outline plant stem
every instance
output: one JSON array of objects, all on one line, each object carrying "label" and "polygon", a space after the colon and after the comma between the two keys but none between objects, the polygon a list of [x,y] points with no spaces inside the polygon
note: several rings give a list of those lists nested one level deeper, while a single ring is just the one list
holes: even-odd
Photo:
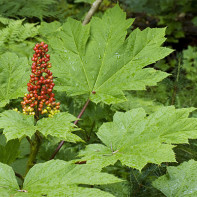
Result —
[{"label": "plant stem", "polygon": [[[37,154],[39,150],[41,143],[41,139],[39,131],[36,131],[35,136],[36,137],[32,140],[31,141],[30,137],[28,141],[30,142],[30,150],[31,150],[28,161],[27,166],[26,172],[25,175],[27,174],[30,169],[34,166],[36,162],[35,162]],[[34,117],[34,123],[36,126],[36,124],[39,119],[39,113],[38,109],[36,109],[36,113]]]},{"label": "plant stem", "polygon": [[96,0],[92,5],[85,18],[83,22],[83,25],[85,25],[89,23],[92,17],[102,2],[102,0]]},{"label": "plant stem", "polygon": [[41,139],[38,131],[36,131],[35,135],[35,139],[31,141],[30,147],[31,151],[29,157],[27,165],[26,174],[28,173],[28,172],[35,164],[36,157],[40,147],[41,143]]},{"label": "plant stem", "polygon": [[[81,117],[85,111],[90,101],[89,99],[88,99],[81,111],[77,117],[78,118],[74,123],[74,125],[76,125]],[[61,141],[60,143],[50,158],[51,161],[59,151],[65,142],[66,141]]]}]

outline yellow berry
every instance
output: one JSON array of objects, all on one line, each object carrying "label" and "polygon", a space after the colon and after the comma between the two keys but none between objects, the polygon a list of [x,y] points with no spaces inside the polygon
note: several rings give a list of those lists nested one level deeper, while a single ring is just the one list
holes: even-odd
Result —
[{"label": "yellow berry", "polygon": [[45,108],[42,112],[42,114],[44,114],[48,112]]},{"label": "yellow berry", "polygon": [[34,111],[34,108],[30,108],[29,111],[32,112]]}]

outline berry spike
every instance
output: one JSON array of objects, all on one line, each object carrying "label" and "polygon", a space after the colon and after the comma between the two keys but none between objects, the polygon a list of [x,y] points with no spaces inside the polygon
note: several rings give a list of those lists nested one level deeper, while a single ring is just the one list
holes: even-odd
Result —
[{"label": "berry spike", "polygon": [[48,50],[48,45],[43,42],[39,43],[37,43],[34,48],[35,53],[33,55],[32,60],[33,62],[31,68],[32,69],[29,82],[27,84],[27,89],[29,93],[25,94],[25,95],[22,102],[21,102],[24,114],[31,115],[39,116],[39,114],[48,114],[49,117],[51,117],[55,114],[59,112],[60,104],[59,102],[56,103],[54,98],[55,94],[52,92],[55,85],[53,82],[53,79],[52,72],[48,69],[52,67],[51,63],[47,63],[50,61],[50,56],[51,55],[47,54]]}]

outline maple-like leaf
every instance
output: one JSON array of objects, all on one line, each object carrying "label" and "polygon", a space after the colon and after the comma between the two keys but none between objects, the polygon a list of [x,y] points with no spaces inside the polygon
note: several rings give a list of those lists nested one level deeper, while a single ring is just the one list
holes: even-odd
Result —
[{"label": "maple-like leaf", "polygon": [[1,163],[0,164],[0,193],[2,197],[5,196],[3,197],[8,197],[13,195],[18,189],[19,191],[19,187],[16,179],[15,176],[14,172],[11,167],[5,164]]},{"label": "maple-like leaf", "polygon": [[117,6],[106,11],[102,18],[93,17],[89,25],[83,26],[79,21],[69,18],[66,23],[62,26],[62,30],[58,32],[55,36],[49,38],[50,46],[55,50],[55,54],[51,55],[54,66],[53,71],[62,86],[57,87],[58,90],[65,91],[70,95],[79,95],[84,94],[88,95],[93,102],[97,103],[102,101],[107,104],[117,103],[125,101],[126,99],[123,92],[125,90],[144,90],[148,86],[153,86],[155,85],[164,78],[168,76],[168,74],[151,68],[142,68],[148,65],[154,63],[168,55],[173,50],[160,46],[165,40],[165,28],[156,28],[152,29],[148,28],[142,31],[138,29],[134,30],[126,39],[127,31],[135,19],[126,19],[126,14]]},{"label": "maple-like leaf", "polygon": [[124,165],[141,170],[147,163],[161,164],[163,162],[175,162],[175,155],[173,151],[174,144],[184,143],[188,143],[188,138],[193,139],[197,138],[197,118],[188,118],[189,113],[194,110],[194,108],[182,109],[176,109],[172,106],[169,107],[163,107],[148,116],[147,117],[144,109],[140,108],[134,109],[124,113],[122,112],[116,112],[113,119],[113,122],[105,123],[101,126],[97,134],[97,135],[104,144],[92,144],[87,146],[86,149],[80,152],[80,156],[84,156],[81,160],[87,160],[88,163],[94,164],[101,168],[108,165],[113,164],[119,159]]},{"label": "maple-like leaf", "polygon": [[168,197],[193,197],[197,196],[197,161],[191,160],[190,161],[182,163],[182,164],[176,167],[167,167],[167,174],[163,176],[162,176],[155,181],[153,182],[153,186],[159,190],[163,193]]},{"label": "maple-like leaf", "polygon": [[8,141],[12,139],[20,139],[23,137],[27,136],[31,137],[36,131],[36,127],[34,125],[34,117],[29,115],[25,115],[21,113],[17,112],[13,110],[8,110],[1,113],[0,114],[0,128],[4,128],[3,133]]},{"label": "maple-like leaf", "polygon": [[26,57],[19,58],[16,54],[12,53],[4,53],[0,58],[0,107],[4,107],[9,101],[11,99],[15,99],[23,96],[27,88],[26,84],[27,84],[29,72],[28,69],[28,61]]},{"label": "maple-like leaf", "polygon": [[[89,196],[91,197],[100,196],[109,197],[113,197],[113,195],[95,188],[80,186],[81,185],[98,185],[109,184],[118,182],[122,181],[122,180],[112,175],[106,173],[102,173],[90,165],[78,165],[63,161],[59,160],[52,160],[45,163],[37,164],[32,168],[30,170],[25,178],[22,190],[17,190],[16,179],[13,177],[14,173],[9,167],[5,165],[0,163],[0,188],[6,188],[5,192],[15,191],[14,196],[37,196],[60,197],[58,196],[67,197],[85,197]],[[6,174],[6,182],[2,181],[5,177]]]},{"label": "maple-like leaf", "polygon": [[71,132],[74,131],[79,130],[72,122],[76,120],[76,117],[66,112],[56,114],[53,118],[44,118],[38,121],[37,128],[43,135],[47,137],[49,135],[51,135],[70,142],[82,141],[82,139],[76,135]]},{"label": "maple-like leaf", "polygon": [[4,113],[0,113],[0,128],[4,128],[3,132],[7,140],[7,141],[18,138],[19,139],[23,137],[27,136],[31,137],[36,131],[36,130],[40,131],[43,135],[47,137],[49,135],[60,138],[60,139],[71,142],[82,141],[82,139],[76,135],[71,133],[73,131],[79,130],[78,129],[72,122],[77,119],[72,115],[68,113],[64,112],[56,114],[53,118],[44,118],[40,119],[37,123],[37,125],[34,125],[34,116],[29,115],[25,115],[21,113],[17,112],[13,110],[9,110],[7,111],[2,112]]},{"label": "maple-like leaf", "polygon": [[[7,164],[11,164],[16,159],[18,155],[20,144],[19,140],[17,139],[15,140],[11,140],[5,144],[0,144],[0,162]],[[1,143],[1,139],[3,142],[4,140],[2,140],[2,137],[5,137],[3,136],[4,135],[0,136],[0,141]]]}]

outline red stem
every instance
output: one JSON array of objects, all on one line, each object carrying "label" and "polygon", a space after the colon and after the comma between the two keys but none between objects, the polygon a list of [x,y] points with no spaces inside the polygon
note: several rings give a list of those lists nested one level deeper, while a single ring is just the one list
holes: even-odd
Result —
[{"label": "red stem", "polygon": [[[90,101],[89,99],[88,99],[81,111],[77,117],[78,118],[74,123],[74,125],[76,125],[83,114],[87,107]],[[54,158],[61,148],[65,142],[66,141],[61,141],[60,143],[50,158],[50,160],[54,159]]]}]

